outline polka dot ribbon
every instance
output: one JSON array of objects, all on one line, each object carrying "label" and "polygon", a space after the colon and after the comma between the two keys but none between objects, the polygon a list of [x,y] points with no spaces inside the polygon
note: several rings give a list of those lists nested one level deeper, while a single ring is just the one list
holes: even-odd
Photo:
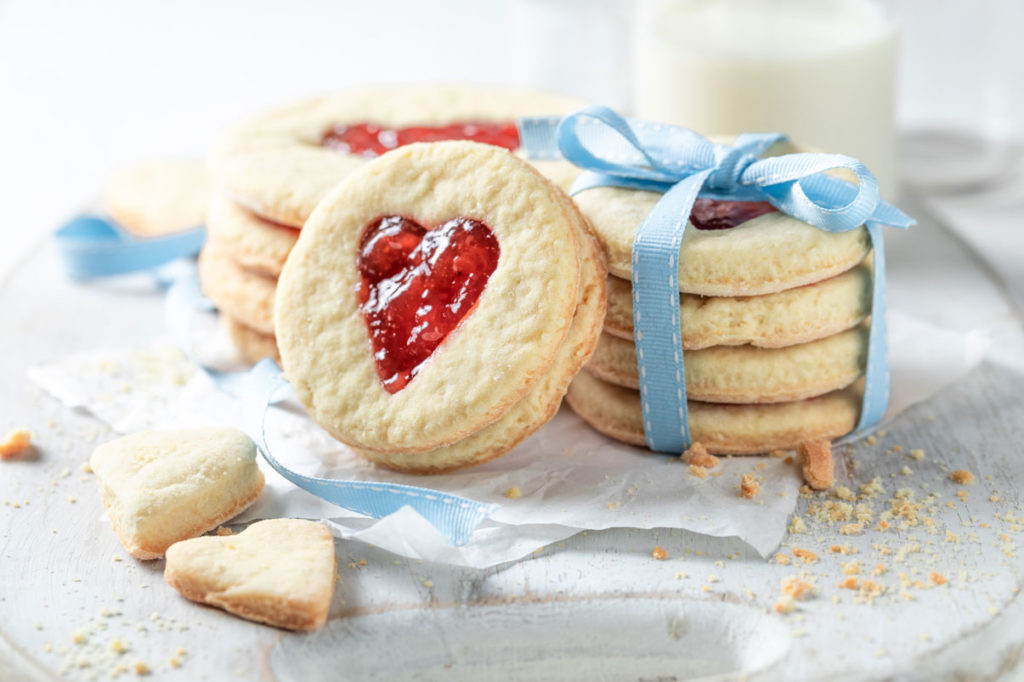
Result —
[{"label": "polka dot ribbon", "polygon": [[[885,314],[885,261],[881,225],[906,229],[916,221],[880,198],[875,177],[857,160],[840,154],[800,153],[760,159],[770,146],[787,139],[783,134],[740,134],[733,145],[718,145],[685,128],[622,117],[606,106],[588,106],[563,118],[547,117],[519,119],[520,143],[529,159],[564,158],[583,170],[570,191],[571,195],[596,187],[612,186],[664,193],[637,231],[632,248],[632,276],[634,331],[646,443],[651,450],[678,454],[691,445],[681,338],[678,278],[680,245],[696,197],[742,201],[766,201],[788,215],[828,232],[844,232],[866,226],[874,254],[872,310],[863,402],[856,432],[861,433],[882,419],[889,401],[889,377]],[[851,183],[824,173],[841,168],[855,173],[858,183]]]}]

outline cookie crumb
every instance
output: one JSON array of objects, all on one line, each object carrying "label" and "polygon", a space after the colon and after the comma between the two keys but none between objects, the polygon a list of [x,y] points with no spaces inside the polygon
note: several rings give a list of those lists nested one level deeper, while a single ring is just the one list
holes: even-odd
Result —
[{"label": "cookie crumb", "polygon": [[849,536],[850,535],[855,535],[860,534],[863,530],[863,523],[852,523],[841,526],[839,530],[840,534]]},{"label": "cookie crumb", "polygon": [[774,609],[777,613],[784,614],[791,613],[795,608],[795,600],[791,597],[783,594],[774,605]]},{"label": "cookie crumb", "polygon": [[809,564],[816,563],[818,560],[818,556],[812,551],[806,549],[794,547],[792,551],[793,555],[803,561],[804,563]]},{"label": "cookie crumb", "polygon": [[802,442],[799,447],[799,452],[803,459],[803,473],[804,479],[810,487],[816,490],[826,490],[832,487],[834,480],[834,467],[830,441],[823,439],[818,439]]},{"label": "cookie crumb", "polygon": [[9,432],[6,436],[0,443],[0,460],[9,460],[19,456],[26,452],[31,446],[32,434],[30,430],[24,427],[19,427]]},{"label": "cookie crumb", "polygon": [[946,583],[947,579],[942,575],[934,571],[929,573],[929,580],[935,585],[942,585]]},{"label": "cookie crumb", "polygon": [[961,485],[969,485],[974,483],[974,475],[970,472],[966,470],[956,470],[950,473],[950,479],[955,483]]},{"label": "cookie crumb", "polygon": [[668,555],[666,551],[660,546],[656,545],[652,552],[652,557],[657,560],[665,560]]},{"label": "cookie crumb", "polygon": [[814,587],[812,583],[799,576],[788,576],[781,579],[781,591],[784,596],[790,597],[795,600],[799,600],[812,595],[814,591]]},{"label": "cookie crumb", "polygon": [[695,464],[691,464],[688,466],[690,475],[703,479],[707,477],[707,469],[704,467]]},{"label": "cookie crumb", "polygon": [[171,656],[173,657],[168,658],[168,663],[169,667],[174,668],[178,668],[182,665],[178,658]]},{"label": "cookie crumb", "polygon": [[752,473],[746,473],[742,475],[739,496],[746,499],[752,499],[758,495],[760,491],[760,484]]},{"label": "cookie crumb", "polygon": [[921,449],[912,449],[908,452],[912,458],[918,461],[922,461],[925,457],[925,452]]},{"label": "cookie crumb", "polygon": [[788,452],[780,449],[775,449],[777,450],[773,450],[769,453],[772,458],[776,458],[781,459],[788,457]]},{"label": "cookie crumb", "polygon": [[716,467],[719,463],[719,459],[708,452],[701,442],[694,442],[681,456],[683,462],[690,465],[694,465],[708,469]]},{"label": "cookie crumb", "polygon": [[786,554],[781,552],[776,554],[774,558],[776,563],[780,565],[790,565],[791,563],[790,557]]},{"label": "cookie crumb", "polygon": [[219,526],[216,530],[216,536],[228,536],[233,534],[232,529],[223,526]]},{"label": "cookie crumb", "polygon": [[521,489],[517,486],[511,486],[505,491],[504,496],[509,499],[516,499],[521,497],[522,493]]},{"label": "cookie crumb", "polygon": [[132,667],[132,671],[138,676],[145,676],[150,674],[150,670],[147,664],[140,660],[134,662]]}]

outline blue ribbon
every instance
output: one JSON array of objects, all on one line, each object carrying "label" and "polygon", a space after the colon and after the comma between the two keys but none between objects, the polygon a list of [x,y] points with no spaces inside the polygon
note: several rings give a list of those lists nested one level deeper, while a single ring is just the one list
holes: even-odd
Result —
[{"label": "blue ribbon", "polygon": [[199,252],[205,239],[205,229],[198,228],[163,237],[137,238],[125,233],[113,223],[99,216],[83,215],[73,219],[58,228],[55,235],[59,252],[69,276],[79,280],[116,275],[151,269],[182,257],[193,256]]},{"label": "blue ribbon", "polygon": [[[880,198],[875,178],[865,166],[853,158],[837,154],[802,153],[759,159],[771,145],[788,139],[782,134],[741,134],[732,145],[718,145],[685,128],[632,119],[627,121],[606,106],[588,106],[561,119],[527,118],[518,120],[521,144],[528,158],[551,159],[557,154],[584,170],[571,188],[571,195],[595,187],[612,186],[664,193],[638,230],[632,246],[632,276],[634,331],[646,442],[651,450],[678,453],[688,448],[690,441],[679,314],[678,261],[683,234],[696,197],[742,201],[766,201],[788,215],[829,232],[845,232],[866,225],[874,253],[872,315],[862,408],[856,431],[861,432],[879,421],[888,406],[889,390],[885,312],[885,264],[881,225],[908,228],[914,220]],[[847,169],[857,175],[857,185],[823,173],[835,169]]]},{"label": "blue ribbon", "polygon": [[[247,372],[219,372],[200,366],[221,390],[241,400],[246,414],[249,434],[253,437],[267,463],[285,478],[300,488],[335,505],[377,519],[390,515],[405,506],[409,506],[422,516],[457,546],[466,544],[479,524],[494,513],[499,507],[431,489],[391,483],[329,479],[306,476],[284,466],[273,456],[265,434],[266,411],[288,385],[280,369],[273,360],[266,358]],[[165,319],[178,345],[191,357],[189,333],[190,320],[196,312],[212,310],[214,305],[201,294],[198,281],[194,275],[176,279],[168,292],[165,307]]]}]

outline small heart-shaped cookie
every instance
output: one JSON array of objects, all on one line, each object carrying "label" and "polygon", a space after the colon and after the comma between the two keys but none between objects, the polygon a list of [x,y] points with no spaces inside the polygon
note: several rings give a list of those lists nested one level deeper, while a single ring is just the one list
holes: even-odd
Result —
[{"label": "small heart-shaped cookie", "polygon": [[200,537],[176,543],[167,550],[164,580],[188,599],[215,606],[244,618],[291,630],[313,630],[322,626],[326,620],[333,592],[337,569],[333,538],[327,528],[317,522],[295,519],[272,519],[254,523],[238,535]]},{"label": "small heart-shaped cookie", "polygon": [[264,486],[264,478],[256,463],[256,446],[248,436],[234,428],[208,427],[176,431],[147,431],[114,440],[98,447],[90,459],[90,465],[98,479],[102,501],[107,508],[114,530],[129,553],[140,560],[160,558],[170,545],[180,540],[196,537],[237,515],[257,498]]}]

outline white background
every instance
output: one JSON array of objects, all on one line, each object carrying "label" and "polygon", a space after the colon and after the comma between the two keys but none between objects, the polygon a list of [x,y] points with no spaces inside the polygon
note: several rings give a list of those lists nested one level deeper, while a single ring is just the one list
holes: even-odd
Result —
[{"label": "white background", "polygon": [[[348,1],[182,0],[174,2],[0,0],[0,252],[0,277],[17,257],[67,216],[95,199],[106,173],[133,160],[158,156],[200,156],[221,128],[254,111],[298,97],[357,84],[446,81],[552,87],[595,100],[628,106],[628,22],[631,4],[626,0],[449,0],[430,2],[407,0]],[[1022,12],[1019,0],[897,0],[907,30],[901,115],[914,121],[942,111],[985,126],[994,107],[1002,127],[1024,128],[1021,42],[1006,35],[1021,27],[990,13]]]}]

